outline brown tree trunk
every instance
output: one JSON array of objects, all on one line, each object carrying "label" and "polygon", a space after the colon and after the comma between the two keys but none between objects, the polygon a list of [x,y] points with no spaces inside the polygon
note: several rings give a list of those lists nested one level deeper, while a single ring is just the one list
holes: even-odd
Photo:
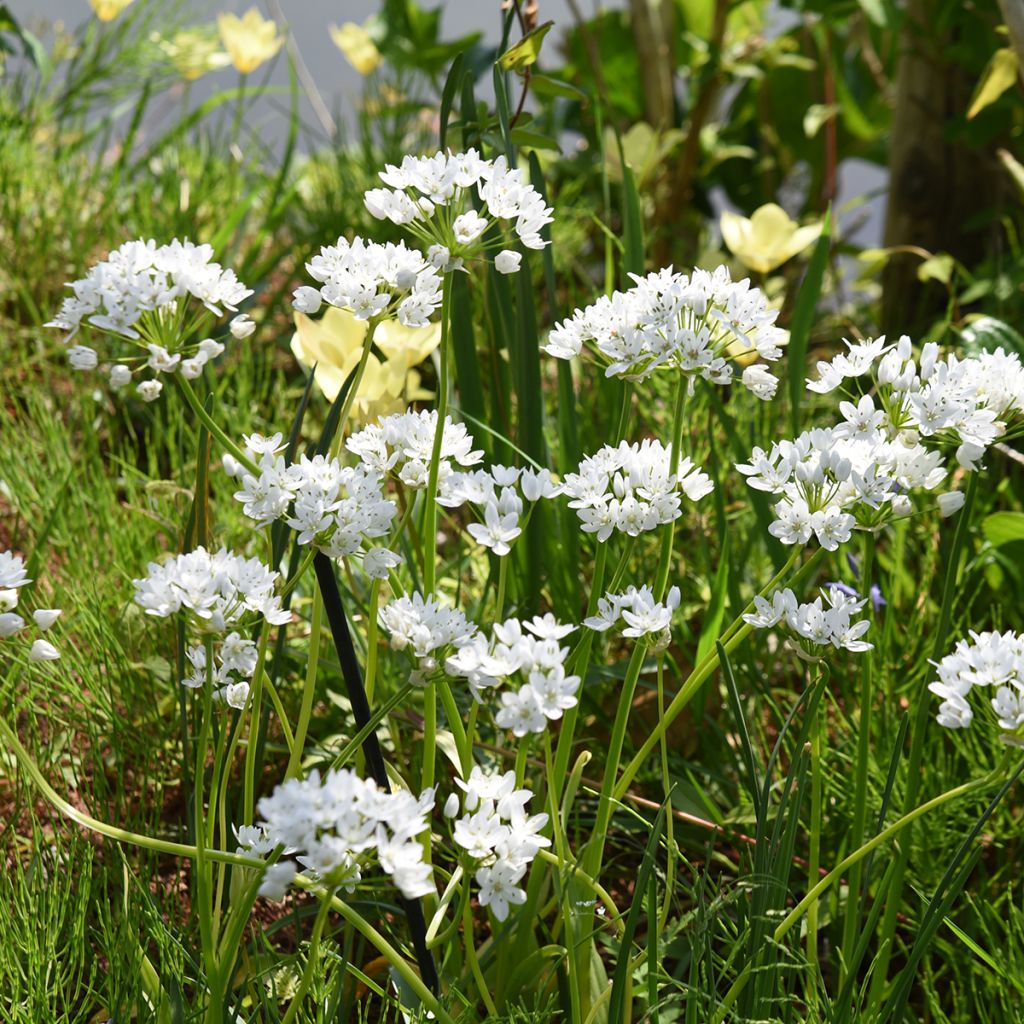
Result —
[{"label": "brown tree trunk", "polygon": [[[890,145],[890,181],[885,234],[885,246],[913,245],[934,252],[948,252],[969,267],[974,265],[984,256],[991,232],[977,226],[978,215],[996,204],[1003,180],[994,157],[950,137],[954,120],[964,117],[975,82],[949,55],[956,36],[956,24],[942,35],[937,32],[940,3],[935,0],[907,0]],[[882,327],[886,335],[919,335],[942,316],[949,296],[937,283],[923,283],[916,277],[921,257],[903,253],[892,257],[883,274]]]}]

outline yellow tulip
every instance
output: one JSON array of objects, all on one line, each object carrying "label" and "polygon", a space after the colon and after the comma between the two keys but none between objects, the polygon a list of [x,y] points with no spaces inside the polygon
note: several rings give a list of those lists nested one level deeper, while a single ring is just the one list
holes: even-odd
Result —
[{"label": "yellow tulip", "polygon": [[776,268],[810,245],[821,234],[822,222],[800,227],[778,204],[770,203],[759,208],[748,218],[727,211],[722,214],[720,224],[723,240],[732,253],[750,269],[762,273],[767,273]]},{"label": "yellow tulip", "polygon": [[217,24],[221,38],[237,70],[244,75],[250,73],[279,51],[284,42],[284,37],[279,34],[277,23],[262,16],[256,7],[250,9],[240,18],[233,14],[226,13],[218,15]]},{"label": "yellow tulip", "polygon": [[[386,358],[383,362],[371,352],[352,409],[353,421],[365,422],[405,410],[408,402],[432,399],[433,393],[420,388],[420,375],[411,368],[426,359],[440,342],[440,325],[434,324],[421,328],[407,328],[395,321],[384,321],[378,325],[373,341]],[[330,307],[318,322],[300,313],[294,313],[296,331],[291,342],[292,351],[300,363],[308,368],[315,365],[314,380],[329,402],[336,399],[345,381],[359,363],[368,325],[346,310]]]},{"label": "yellow tulip", "polygon": [[382,56],[366,28],[353,22],[348,22],[339,27],[331,26],[329,30],[332,40],[353,67],[362,75],[368,75],[381,63]]},{"label": "yellow tulip", "polygon": [[218,35],[214,27],[210,25],[184,29],[169,37],[164,37],[155,32],[150,38],[172,63],[180,75],[187,81],[193,81],[210,71],[231,65],[231,57],[220,48]]},{"label": "yellow tulip", "polygon": [[112,20],[126,8],[133,0],[90,0],[90,4],[98,19],[104,22],[108,22]]}]

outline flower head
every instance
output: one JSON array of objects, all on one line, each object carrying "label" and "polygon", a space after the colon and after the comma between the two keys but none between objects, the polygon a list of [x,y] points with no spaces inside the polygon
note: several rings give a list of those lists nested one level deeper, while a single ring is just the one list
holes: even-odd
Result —
[{"label": "flower head", "polygon": [[720,219],[720,227],[725,244],[747,267],[756,272],[768,273],[787,261],[815,241],[821,233],[822,226],[820,222],[803,227],[798,226],[781,207],[773,202],[756,209],[749,218],[727,211],[723,212]]},{"label": "flower head", "polygon": [[284,37],[280,33],[277,23],[263,17],[258,8],[252,7],[242,17],[229,13],[218,14],[217,25],[221,39],[237,70],[242,74],[249,74],[276,54],[284,44]]}]

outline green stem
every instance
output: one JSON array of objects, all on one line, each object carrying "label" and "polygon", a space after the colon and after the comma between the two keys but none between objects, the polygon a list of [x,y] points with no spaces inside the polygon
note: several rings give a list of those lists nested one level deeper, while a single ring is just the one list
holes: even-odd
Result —
[{"label": "green stem", "polygon": [[[676,524],[674,520],[664,525],[661,550],[653,591],[655,600],[659,602],[663,600],[667,587],[671,565],[675,528]],[[678,471],[682,441],[683,421],[687,384],[687,378],[681,376],[678,382],[673,420],[673,428],[670,457],[670,476],[675,475]]]},{"label": "green stem", "polygon": [[451,274],[444,274],[442,287],[441,334],[439,349],[440,372],[438,386],[437,419],[424,502],[424,520],[423,541],[425,546],[424,563],[424,589],[427,596],[432,595],[436,588],[436,573],[437,497],[439,469],[448,404],[449,376],[449,348],[451,289]]},{"label": "green stem", "polygon": [[490,1017],[497,1018],[498,1012],[480,966],[474,940],[472,909],[470,903],[466,901],[463,907],[463,923],[465,943],[465,955],[482,1000]]},{"label": "green stem", "polygon": [[378,637],[379,633],[378,612],[381,586],[383,581],[375,578],[371,584],[367,622],[367,655],[364,686],[368,703],[372,706],[375,691],[376,673],[379,654],[378,649]]},{"label": "green stem", "polygon": [[333,454],[337,454],[347,421],[359,390],[372,349],[374,336],[379,320],[372,317],[368,322],[367,330],[363,345],[360,361],[356,369],[354,377],[340,412],[335,440],[338,446],[334,448]]},{"label": "green stem", "polygon": [[[48,802],[71,820],[90,830],[119,842],[124,842],[160,853],[197,860],[201,853],[195,846],[157,839],[111,826],[79,810],[58,795],[47,781],[12,729],[0,718],[0,734],[12,749],[19,764],[28,774]],[[386,939],[353,909],[334,895],[330,904],[383,955],[442,1024],[455,1024],[413,968]],[[208,860],[233,864],[262,871],[266,862],[254,857],[212,849],[201,851]],[[306,889],[315,889],[318,885],[302,875],[297,875],[293,883]]]},{"label": "green stem", "polygon": [[312,982],[314,972],[319,952],[319,945],[331,905],[330,898],[332,893],[328,892],[326,898],[322,898],[311,935],[307,959],[299,985],[283,1019],[281,1024],[293,1024]]},{"label": "green stem", "polygon": [[218,995],[219,983],[217,964],[217,951],[213,933],[212,916],[212,873],[207,862],[206,849],[210,845],[203,795],[206,763],[212,718],[213,641],[208,636],[204,641],[206,669],[202,695],[202,714],[200,735],[195,747],[194,794],[193,816],[196,845],[193,909],[199,924],[202,958],[209,990],[206,1020],[212,1024],[219,1024],[222,1008]]},{"label": "green stem", "polygon": [[[811,787],[811,811],[807,875],[809,889],[815,885],[819,875],[822,819],[822,717],[823,711],[819,706],[815,721],[811,727],[811,751],[810,755]],[[814,903],[808,910],[807,921],[806,953],[808,962],[813,965],[818,964],[818,904]],[[812,971],[808,978],[808,1002],[816,995],[816,978]]]},{"label": "green stem", "polygon": [[189,381],[179,373],[173,376],[187,403],[212,436],[216,438],[223,448],[251,473],[259,477],[261,470],[239,446],[236,442],[232,440],[208,413],[196,394]]},{"label": "green stem", "polygon": [[[937,661],[945,654],[951,622],[961,555],[969,529],[978,483],[978,472],[970,473],[964,505],[960,511],[946,567],[938,627],[934,636],[932,660]],[[873,968],[869,1005],[879,1005],[887,979],[889,963],[891,959],[911,844],[907,842],[898,851],[892,881],[887,892],[885,913],[879,934],[878,955]],[[922,781],[921,763],[933,705],[926,690],[916,696],[917,711],[911,727],[910,749],[907,762],[905,808],[916,802]]]},{"label": "green stem", "polygon": [[255,800],[255,768],[261,723],[264,670],[270,631],[270,624],[264,620],[261,630],[258,648],[256,668],[254,673],[250,706],[243,786],[243,804],[242,823],[246,825],[252,824]]},{"label": "green stem", "polygon": [[[841,879],[846,871],[900,831],[930,811],[950,801],[992,784],[996,773],[979,780],[974,780],[941,794],[900,818],[849,855],[824,876],[800,901],[775,929],[772,941],[779,943],[810,907],[816,904],[821,896],[834,884]],[[722,1024],[750,977],[751,969],[749,963],[733,984],[719,1006],[712,1020],[712,1024]]]},{"label": "green stem", "polygon": [[313,600],[311,613],[310,644],[301,707],[284,779],[294,778],[299,771],[314,700],[322,630],[323,598],[320,588],[316,587],[313,593]]},{"label": "green stem", "polygon": [[[861,686],[852,827],[850,835],[850,845],[860,845],[864,840],[868,814],[867,801],[867,786],[871,745],[871,720],[875,698],[872,668],[874,649],[863,653],[861,663]],[[842,964],[851,963],[856,942],[860,917],[860,902],[864,864],[858,861],[853,867],[849,878],[846,912],[843,931]],[[865,533],[863,563],[861,567],[861,592],[869,594],[873,577],[876,536],[874,532]],[[844,979],[845,970],[841,967],[839,975],[840,987]],[[868,601],[869,617],[871,605]]]},{"label": "green stem", "polygon": [[[679,691],[669,704],[665,714],[651,731],[633,758],[625,768],[612,796],[616,801],[621,799],[644,762],[677,717],[681,714],[695,694],[718,666],[718,651],[716,646],[694,669]],[[752,632],[752,627],[743,621],[742,615],[754,609],[753,600],[734,621],[720,640],[728,655]],[[783,568],[761,591],[759,596],[763,596],[772,591],[796,562],[800,552],[797,547]],[[824,554],[820,548],[794,575],[789,583],[795,583],[809,573]]]}]

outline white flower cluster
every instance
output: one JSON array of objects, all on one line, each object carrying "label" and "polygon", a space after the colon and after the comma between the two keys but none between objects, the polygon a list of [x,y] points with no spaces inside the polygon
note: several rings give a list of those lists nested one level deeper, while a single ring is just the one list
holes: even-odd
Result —
[{"label": "white flower cluster", "polygon": [[[712,273],[697,268],[688,276],[665,269],[644,277],[631,274],[635,288],[603,297],[558,325],[550,333],[544,351],[557,358],[569,359],[580,354],[585,344],[593,345],[601,359],[607,361],[606,376],[618,376],[633,380],[644,379],[663,366],[688,376],[691,390],[697,377],[722,385],[731,383],[735,372],[729,358],[779,360],[786,333],[774,325],[779,311],[770,308],[763,294],[745,279],[733,283],[726,267],[720,266]],[[762,364],[748,366],[742,375],[743,384],[760,399],[769,400],[774,396],[778,381]]]},{"label": "white flower cluster", "polygon": [[279,574],[270,570],[259,560],[230,553],[223,548],[212,554],[201,546],[190,552],[173,557],[164,563],[149,562],[148,577],[134,580],[136,602],[150,615],[168,617],[182,610],[192,613],[203,627],[214,632],[221,632],[241,623],[250,615],[260,615],[272,624],[280,625],[290,621],[290,612],[282,608],[275,587]]},{"label": "white flower cluster", "polygon": [[1024,411],[1024,368],[1017,353],[1007,354],[1002,348],[961,359],[951,354],[940,360],[938,346],[931,342],[923,346],[919,362],[914,361],[911,340],[904,335],[897,343],[887,345],[884,337],[857,344],[846,343],[848,351],[817,364],[818,380],[806,382],[809,390],[824,394],[839,388],[877,391],[885,424],[891,432],[912,431],[935,442],[957,444],[957,461],[965,468],[974,470],[984,452]]},{"label": "white flower cluster", "polygon": [[322,301],[332,306],[349,310],[359,320],[394,316],[406,327],[422,327],[427,325],[430,315],[442,304],[441,279],[436,268],[417,251],[399,244],[367,242],[358,236],[350,242],[340,236],[335,246],[325,246],[306,266],[310,275],[322,285],[319,289],[306,286],[295,291],[293,303],[295,310],[313,316],[319,309]]},{"label": "white flower cluster", "polygon": [[[768,530],[785,544],[806,544],[813,534],[827,551],[848,541],[857,522],[872,529],[893,517],[908,515],[914,509],[909,492],[916,489],[935,490],[948,475],[941,453],[927,449],[915,436],[902,433],[892,436],[885,428],[883,411],[875,409],[871,396],[865,396],[855,405],[847,401],[840,404],[845,421],[837,426],[806,431],[794,440],[774,443],[769,453],[755,447],[749,463],[735,467],[746,476],[749,487],[781,496],[774,509],[776,519]],[[952,514],[962,503],[962,495],[955,492],[938,500],[943,515]]]},{"label": "white flower cluster", "polygon": [[[393,472],[406,487],[421,489],[427,486],[431,459],[438,420],[437,410],[415,412],[410,411],[385,417],[350,436],[346,442],[347,449],[359,457],[368,468],[381,476]],[[473,439],[463,424],[458,424],[445,417],[438,469],[439,493],[455,471],[455,465],[467,468],[479,464],[484,456],[481,450],[472,450]]]},{"label": "white flower cluster", "polygon": [[754,598],[755,612],[743,615],[743,620],[755,628],[770,628],[782,622],[801,638],[814,646],[842,648],[855,653],[872,649],[873,645],[861,639],[870,627],[870,619],[864,619],[854,622],[852,616],[866,605],[866,600],[852,598],[837,586],[822,589],[822,594],[812,602],[801,604],[790,589],[777,590],[767,599],[759,595]]},{"label": "white flower cluster", "polygon": [[564,667],[570,648],[560,646],[560,641],[574,631],[575,626],[560,624],[549,614],[526,621],[509,619],[492,627],[490,637],[478,631],[460,643],[457,651],[445,660],[445,669],[452,676],[466,678],[475,698],[481,701],[481,690],[516,682],[520,684],[517,690],[505,689],[500,693],[501,706],[494,718],[498,726],[512,731],[516,737],[543,732],[548,722],[560,719],[564,711],[576,705],[581,679],[575,675],[567,675]]},{"label": "white flower cluster", "polygon": [[[75,294],[66,298],[57,316],[46,325],[67,331],[65,343],[75,336],[84,321],[101,332],[134,341],[134,350],[109,352],[111,387],[120,388],[131,382],[133,367],[146,367],[157,373],[181,372],[187,378],[199,377],[206,363],[223,352],[223,345],[209,338],[193,344],[189,339],[200,319],[187,310],[187,299],[194,298],[218,318],[252,294],[230,270],[213,261],[213,247],[176,240],[158,247],[152,239],[127,242],[89,270],[86,277],[69,284]],[[70,364],[76,370],[92,370],[101,362],[96,350],[84,345],[75,345],[68,352]],[[141,382],[136,388],[143,399],[152,402],[162,391],[162,383],[155,378]]]},{"label": "white flower cluster", "polygon": [[[358,553],[364,540],[386,536],[396,511],[395,504],[383,496],[381,475],[363,464],[346,468],[335,458],[302,455],[297,462],[287,465],[280,452],[284,450],[281,433],[268,438],[254,434],[244,438],[246,452],[261,470],[257,477],[228,455],[224,460],[225,471],[242,481],[234,496],[243,506],[243,513],[262,527],[280,518],[297,532],[299,545],[312,544],[331,558],[341,558]],[[383,549],[372,549],[364,554],[364,566],[371,576],[386,578],[389,566],[397,564],[398,556]]]},{"label": "white flower cluster", "polygon": [[[456,779],[457,785],[464,791],[463,806],[464,814],[454,822],[453,840],[480,864],[475,871],[480,906],[488,906],[500,922],[507,918],[510,906],[525,903],[526,893],[518,886],[528,867],[540,849],[551,845],[550,840],[539,833],[548,823],[548,814],[527,815],[526,804],[534,795],[529,789],[515,789],[515,771],[510,771],[500,775],[486,773],[478,766],[474,766],[467,781]],[[453,793],[445,805],[446,816],[453,817],[459,812],[459,797]]]},{"label": "white flower cluster", "polygon": [[[439,152],[429,157],[406,156],[400,166],[388,165],[379,177],[390,188],[378,188],[365,192],[365,206],[372,216],[406,226],[426,241],[435,243],[429,255],[436,265],[446,270],[458,269],[463,258],[482,250],[482,237],[494,221],[509,221],[522,244],[529,249],[541,249],[546,245],[539,232],[553,220],[551,210],[518,168],[509,168],[506,157],[500,156],[494,160],[483,159],[474,148],[464,153],[455,154]],[[506,249],[495,258],[498,272],[513,273],[519,268],[519,254]],[[479,212],[471,203],[474,188],[482,204]]]},{"label": "white flower cluster", "polygon": [[1017,734],[1024,721],[1024,636],[1011,631],[978,633],[970,631],[971,642],[960,640],[952,653],[942,658],[936,665],[939,679],[929,684],[929,690],[943,699],[937,714],[938,723],[947,728],[965,728],[971,724],[973,712],[967,699],[973,686],[995,687],[995,695],[990,701],[1001,729],[1007,734]]},{"label": "white flower cluster", "polygon": [[[6,639],[22,631],[26,626],[26,620],[15,611],[20,599],[20,589],[34,581],[29,580],[22,557],[3,550],[0,554],[0,639]],[[58,660],[60,656],[58,649],[47,639],[39,636],[33,643],[29,651],[29,660],[38,662]],[[47,632],[63,612],[59,609],[37,609],[32,614],[33,623],[40,632]]]},{"label": "white flower cluster", "polygon": [[588,628],[600,632],[606,632],[621,621],[625,624],[621,631],[623,636],[635,638],[652,635],[657,638],[649,643],[649,650],[656,652],[666,650],[671,640],[671,620],[680,602],[680,590],[675,585],[670,589],[664,602],[656,602],[651,587],[647,586],[638,589],[631,585],[621,594],[608,593],[598,600],[597,614],[584,619],[584,625]]},{"label": "white flower cluster", "polygon": [[648,439],[638,444],[621,443],[616,447],[606,446],[582,461],[578,473],[567,474],[561,486],[562,493],[570,497],[569,505],[576,510],[584,532],[596,534],[599,542],[605,542],[616,529],[633,537],[671,522],[681,515],[680,492],[694,502],[710,493],[714,486],[708,475],[698,469],[689,458],[682,459],[675,474],[670,473],[671,449],[657,440]]},{"label": "white flower cluster", "polygon": [[399,597],[380,609],[378,616],[380,624],[390,635],[392,648],[396,650],[409,650],[417,665],[412,681],[424,681],[439,668],[447,649],[460,646],[468,642],[476,632],[476,628],[459,609],[449,608],[432,596],[424,597],[419,592],[411,595]]},{"label": "white flower cluster", "polygon": [[466,529],[476,541],[500,557],[508,554],[512,543],[522,534],[520,523],[524,508],[524,499],[532,504],[541,499],[554,497],[562,491],[548,470],[493,465],[488,469],[450,473],[439,487],[437,503],[448,508],[456,508],[466,504],[474,505],[480,512],[482,522],[470,523]]},{"label": "white flower cluster", "polygon": [[[415,839],[429,826],[429,815],[434,803],[434,792],[431,788],[416,797],[404,790],[386,794],[371,780],[363,780],[347,769],[330,770],[322,779],[315,769],[304,779],[290,779],[277,786],[271,795],[259,800],[262,834],[253,828],[236,832],[244,846],[256,853],[265,853],[279,846],[326,886],[354,890],[372,853],[406,898],[414,899],[435,891],[430,866],[423,861],[423,845]],[[281,900],[297,871],[296,864],[288,860],[266,867],[260,895]]]},{"label": "white flower cluster", "polygon": [[[249,682],[256,668],[258,659],[257,646],[253,641],[243,638],[236,632],[232,632],[214,647],[215,663],[212,672],[213,696],[215,700],[222,700],[231,707],[240,710],[245,708],[250,688]],[[206,649],[202,646],[193,646],[186,649],[186,657],[192,669],[191,673],[181,680],[182,685],[191,689],[199,689],[204,686],[207,676],[207,664]]]}]

